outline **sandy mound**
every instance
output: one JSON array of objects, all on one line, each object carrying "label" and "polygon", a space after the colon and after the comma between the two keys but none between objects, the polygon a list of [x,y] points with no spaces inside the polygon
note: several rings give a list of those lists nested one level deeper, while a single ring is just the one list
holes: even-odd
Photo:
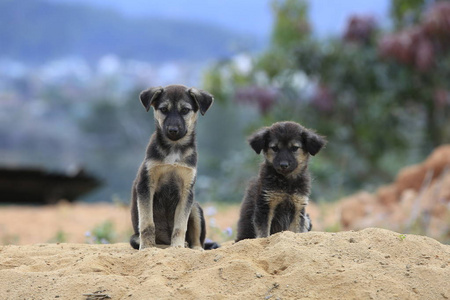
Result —
[{"label": "sandy mound", "polygon": [[200,252],[188,249],[148,249],[139,252],[131,249],[127,244],[95,245],[79,244],[40,244],[28,246],[0,246],[0,293],[3,299],[88,299],[83,294],[95,293],[107,295],[114,299],[295,299],[303,298],[316,299],[446,299],[450,297],[448,282],[450,275],[450,247],[427,237],[411,235],[404,235],[381,229],[367,229],[359,232],[324,233],[314,232],[299,234],[285,232],[274,235],[267,239],[246,240],[235,244],[229,243],[220,249]]}]

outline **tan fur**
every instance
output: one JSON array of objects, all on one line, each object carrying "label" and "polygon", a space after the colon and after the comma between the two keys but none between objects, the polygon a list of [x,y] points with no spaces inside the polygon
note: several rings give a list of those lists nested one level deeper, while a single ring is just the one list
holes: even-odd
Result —
[{"label": "tan fur", "polygon": [[185,167],[176,167],[175,173],[180,177],[181,181],[181,189],[180,201],[177,206],[175,212],[174,221],[175,219],[174,225],[171,243],[171,246],[176,247],[184,247],[184,244],[187,227],[188,220],[191,210],[187,211],[187,201],[190,189],[191,186],[195,177],[193,169]]},{"label": "tan fur", "polygon": [[[150,160],[147,163],[147,170],[149,170],[150,186],[150,191],[157,191],[158,187],[162,186],[165,181],[175,177],[177,180],[181,190],[180,201],[176,208],[174,217],[175,223],[173,228],[171,246],[174,247],[184,247],[185,243],[185,237],[188,219],[190,212],[186,209],[189,190],[194,180],[196,173],[196,169],[180,163],[168,164]],[[151,211],[151,217],[146,214],[142,214],[144,220],[151,219],[151,223],[146,224],[153,224],[153,208]],[[154,192],[152,192],[150,196],[150,201],[149,201],[151,208],[153,207],[153,200]],[[144,226],[139,228],[148,228]],[[144,246],[146,241],[140,241],[144,242]]]},{"label": "tan fur", "polygon": [[268,233],[257,232],[257,237],[267,237],[270,233],[271,225],[276,207],[283,201],[290,201],[294,204],[295,208],[295,214],[294,221],[290,225],[289,230],[297,233],[300,232],[300,219],[301,209],[307,205],[309,200],[308,196],[292,195],[287,194],[280,192],[267,192],[267,190],[264,194],[264,199],[268,202],[270,210],[269,211],[268,224],[267,229],[268,227]]},{"label": "tan fur", "polygon": [[197,120],[198,114],[191,111],[185,116],[184,117],[186,125],[188,129],[188,134],[192,133],[194,131],[196,122]]},{"label": "tan fur", "polygon": [[179,111],[183,108],[193,109],[192,108],[192,107],[189,103],[185,102],[179,102],[177,108]]},{"label": "tan fur", "polygon": [[[165,119],[166,116],[158,110],[154,110],[154,117],[157,121],[160,128],[163,128],[163,123]],[[171,109],[171,105],[169,101],[165,101],[160,104],[161,108],[163,106],[169,108],[167,109]]]},{"label": "tan fur", "polygon": [[297,159],[298,166],[294,171],[287,175],[289,177],[295,177],[300,174],[301,174],[302,171],[307,164],[309,159],[309,154],[307,153],[305,153],[300,149],[296,151],[299,152],[295,155],[296,161]]},{"label": "tan fur", "polygon": [[191,210],[191,214],[190,219],[193,223],[189,233],[187,234],[191,236],[192,244],[192,248],[196,250],[203,250],[203,248],[199,241],[196,237],[200,236],[201,232],[201,217],[197,208],[198,207],[196,207]]},{"label": "tan fur", "polygon": [[269,149],[263,153],[266,160],[271,164],[273,163],[274,158],[276,154],[276,152],[271,149],[273,147],[277,145],[278,143],[278,141],[274,140],[269,145]]},{"label": "tan fur", "polygon": [[[140,242],[140,250],[150,247],[156,246],[155,237],[155,226],[153,216],[153,201],[152,203],[154,192],[151,191],[150,197],[151,201],[143,201],[138,199],[137,203],[138,207],[139,218]],[[150,230],[150,235],[146,235],[142,232],[145,230]]]}]

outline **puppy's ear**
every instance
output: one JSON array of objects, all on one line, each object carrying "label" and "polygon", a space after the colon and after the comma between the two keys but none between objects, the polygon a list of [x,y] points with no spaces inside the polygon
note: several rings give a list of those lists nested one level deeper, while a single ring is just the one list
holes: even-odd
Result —
[{"label": "puppy's ear", "polygon": [[325,138],[317,134],[313,131],[309,130],[305,130],[302,135],[304,146],[305,144],[305,150],[311,154],[313,156],[317,154],[326,143],[326,142]]},{"label": "puppy's ear", "polygon": [[199,90],[195,88],[190,88],[188,91],[189,95],[194,98],[194,99],[198,106],[201,114],[204,115],[209,108],[212,104],[214,100],[213,96],[207,92],[202,90]]},{"label": "puppy's ear", "polygon": [[268,139],[269,133],[268,127],[263,127],[265,128],[261,129],[249,137],[248,141],[253,150],[258,154],[262,153],[260,152],[265,148]]},{"label": "puppy's ear", "polygon": [[152,106],[153,105],[155,101],[160,95],[163,91],[163,87],[153,87],[148,89],[141,92],[139,96],[141,102],[146,109],[147,113],[149,110],[151,105]]}]

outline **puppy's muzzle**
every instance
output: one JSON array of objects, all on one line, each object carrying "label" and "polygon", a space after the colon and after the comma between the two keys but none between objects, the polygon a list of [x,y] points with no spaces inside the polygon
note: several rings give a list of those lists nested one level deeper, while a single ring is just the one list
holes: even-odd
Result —
[{"label": "puppy's muzzle", "polygon": [[295,168],[289,161],[280,161],[279,163],[275,165],[275,168],[278,173],[284,175],[286,175],[292,172]]},{"label": "puppy's muzzle", "polygon": [[178,127],[174,126],[168,126],[167,130],[168,134],[172,135],[173,136],[174,136],[178,135],[179,131]]},{"label": "puppy's muzzle", "polygon": [[289,167],[289,162],[285,161],[281,161],[283,162],[280,162],[280,169],[285,170]]},{"label": "puppy's muzzle", "polygon": [[177,126],[167,126],[165,132],[166,130],[166,135],[170,140],[175,141],[181,139],[186,134]]}]

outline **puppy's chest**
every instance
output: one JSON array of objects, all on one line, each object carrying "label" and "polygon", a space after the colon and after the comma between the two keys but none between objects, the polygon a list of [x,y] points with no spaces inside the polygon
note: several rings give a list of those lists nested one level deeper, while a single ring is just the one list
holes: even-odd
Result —
[{"label": "puppy's chest", "polygon": [[180,151],[175,151],[173,152],[172,152],[164,158],[163,162],[161,163],[167,164],[171,164],[180,163],[182,159],[182,156]]},{"label": "puppy's chest", "polygon": [[288,193],[280,191],[267,191],[267,190],[262,192],[263,197],[262,197],[271,207],[275,207],[284,202],[289,202],[295,205],[296,207],[305,206],[307,205],[309,200],[308,196],[296,193]]},{"label": "puppy's chest", "polygon": [[157,161],[149,160],[146,164],[147,170],[149,177],[150,181],[150,185],[153,189],[157,191],[161,186],[168,184],[183,188],[187,188],[191,186],[195,180],[196,174],[196,170],[195,166],[191,166],[183,162],[182,155],[178,152],[174,152],[167,156],[161,161]]}]

